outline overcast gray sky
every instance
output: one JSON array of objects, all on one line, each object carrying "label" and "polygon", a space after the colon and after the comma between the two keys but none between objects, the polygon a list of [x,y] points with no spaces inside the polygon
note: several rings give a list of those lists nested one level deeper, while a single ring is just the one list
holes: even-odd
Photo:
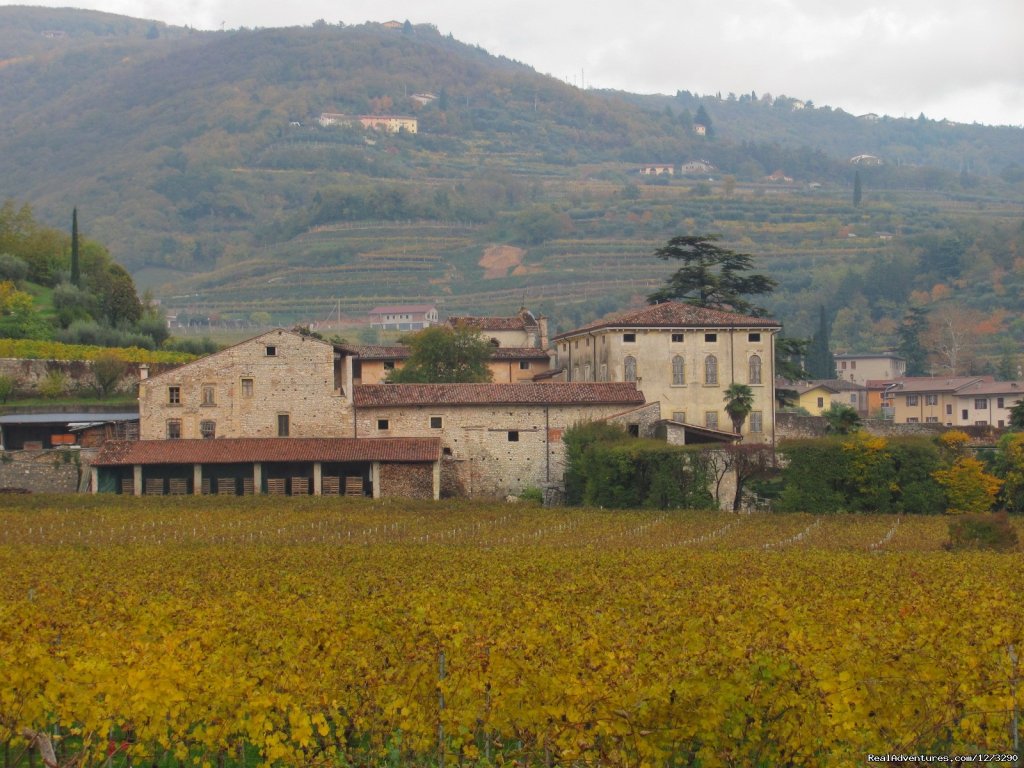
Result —
[{"label": "overcast gray sky", "polygon": [[[865,112],[914,117],[923,112],[930,118],[1024,127],[1024,0],[641,0],[614,2],[565,0],[317,0],[88,0],[83,7],[205,29],[307,25],[318,19],[349,24],[393,19],[435,24],[442,33],[531,65],[539,72],[587,86],[616,88],[641,93],[748,93],[784,95],[860,114]],[[42,0],[41,5],[66,6],[68,0]]]}]

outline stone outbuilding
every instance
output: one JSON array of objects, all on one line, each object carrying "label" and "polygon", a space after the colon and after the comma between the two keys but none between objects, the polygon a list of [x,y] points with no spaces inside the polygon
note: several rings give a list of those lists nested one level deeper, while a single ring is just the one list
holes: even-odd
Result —
[{"label": "stone outbuilding", "polygon": [[436,437],[358,439],[348,438],[250,438],[108,441],[92,465],[92,490],[136,495],[180,495],[197,494],[248,495],[252,494],[390,496],[436,499],[440,496],[441,440]]}]

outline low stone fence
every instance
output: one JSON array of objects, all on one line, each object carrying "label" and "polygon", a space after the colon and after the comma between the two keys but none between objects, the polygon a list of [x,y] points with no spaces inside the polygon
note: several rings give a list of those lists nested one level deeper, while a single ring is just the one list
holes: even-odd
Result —
[{"label": "low stone fence", "polygon": [[[92,362],[81,360],[48,360],[13,358],[0,358],[0,377],[7,377],[14,382],[16,393],[34,395],[39,393],[41,385],[52,375],[58,375],[64,378],[66,392],[91,391],[95,389],[96,381],[92,371]],[[138,364],[128,363],[125,374],[115,389],[119,392],[136,392],[139,380],[139,368]],[[149,364],[149,373],[152,376],[175,367],[179,364],[161,363]]]},{"label": "low stone fence", "polygon": [[0,454],[0,492],[65,493],[74,493],[83,489],[83,480],[88,482],[90,465],[96,450],[68,449],[48,449],[37,451],[13,451]]}]

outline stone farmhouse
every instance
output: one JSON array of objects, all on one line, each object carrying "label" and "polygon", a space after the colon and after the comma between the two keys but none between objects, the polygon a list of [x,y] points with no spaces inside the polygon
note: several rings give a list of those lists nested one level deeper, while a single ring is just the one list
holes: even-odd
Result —
[{"label": "stone farmhouse", "polygon": [[357,383],[362,360],[353,349],[278,329],[140,382],[140,441],[109,441],[93,465],[92,489],[138,494],[189,493],[349,493],[357,495],[439,498],[442,493],[492,496],[520,492],[528,487],[556,488],[561,486],[564,458],[563,431],[577,422],[614,417],[630,424],[651,423],[657,418],[658,403],[648,405],[634,383],[391,385]]},{"label": "stone farmhouse", "polygon": [[[489,384],[382,384],[389,363],[397,366],[403,358],[394,348],[339,345],[278,328],[211,355],[139,381],[140,441],[108,441],[92,467],[92,489],[135,494],[339,494],[433,498],[444,496],[501,496],[534,487],[556,495],[562,486],[565,458],[563,431],[580,422],[611,419],[633,434],[684,443],[737,440],[725,411],[724,390],[735,381],[751,386],[755,404],[742,433],[746,441],[773,442],[773,339],[780,326],[774,321],[670,302],[606,318],[553,338],[565,380],[557,381],[547,374],[548,353],[539,346],[547,338],[546,324],[524,311],[513,318],[456,318],[454,323],[472,323],[495,344],[491,365],[500,374]],[[544,370],[536,375],[519,365],[536,362]]]},{"label": "stone farmhouse", "polygon": [[659,401],[663,416],[675,422],[714,430],[731,431],[731,421],[725,411],[724,391],[733,383],[749,385],[754,394],[754,407],[743,428],[744,439],[751,442],[774,443],[774,336],[782,327],[774,320],[697,307],[678,302],[667,302],[637,310],[613,315],[554,337],[558,366],[564,369],[568,382],[634,382],[649,402]]}]

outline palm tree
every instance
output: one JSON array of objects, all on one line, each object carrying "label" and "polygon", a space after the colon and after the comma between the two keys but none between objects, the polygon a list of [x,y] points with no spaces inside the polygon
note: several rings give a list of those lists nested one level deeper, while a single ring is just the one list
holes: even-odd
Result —
[{"label": "palm tree", "polygon": [[848,434],[857,431],[861,426],[858,412],[853,408],[837,402],[833,402],[828,410],[825,410],[822,414],[826,421],[826,430],[831,433],[840,434]]},{"label": "palm tree", "polygon": [[726,402],[725,409],[733,423],[734,433],[739,434],[746,419],[753,409],[754,399],[753,391],[747,384],[733,383],[725,391],[724,398]]}]

